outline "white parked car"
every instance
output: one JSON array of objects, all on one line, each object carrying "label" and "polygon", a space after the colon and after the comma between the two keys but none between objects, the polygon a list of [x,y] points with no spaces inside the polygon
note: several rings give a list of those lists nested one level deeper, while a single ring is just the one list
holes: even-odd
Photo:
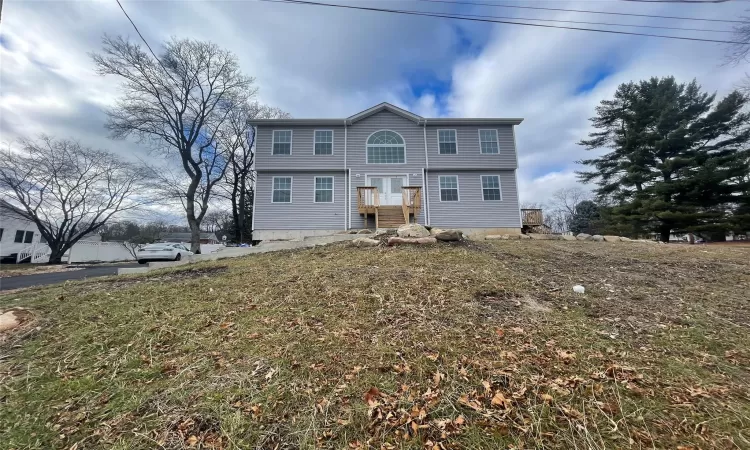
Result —
[{"label": "white parked car", "polygon": [[165,260],[174,261],[180,261],[183,257],[193,255],[193,253],[186,247],[182,244],[176,243],[157,243],[145,245],[136,252],[137,259],[140,264],[144,264],[149,261]]}]

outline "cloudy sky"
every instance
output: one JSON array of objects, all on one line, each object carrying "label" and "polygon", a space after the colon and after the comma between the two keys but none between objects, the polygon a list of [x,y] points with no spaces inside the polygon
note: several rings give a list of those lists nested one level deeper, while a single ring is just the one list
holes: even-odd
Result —
[{"label": "cloudy sky", "polygon": [[[544,202],[555,189],[575,185],[576,160],[588,155],[575,143],[586,135],[597,102],[611,97],[618,83],[671,74],[683,82],[695,78],[708,90],[724,95],[737,85],[749,67],[724,65],[726,46],[719,44],[455,20],[254,1],[122,1],[127,11],[154,49],[171,36],[210,40],[236,53],[246,73],[256,77],[261,101],[286,110],[295,117],[346,117],[385,100],[425,116],[484,117],[525,117],[517,132],[520,161],[519,180],[523,202]],[[96,76],[89,53],[99,51],[104,32],[139,39],[115,1],[4,1],[0,26],[0,141],[4,144],[43,132],[60,137],[73,137],[88,145],[110,149],[130,155],[147,153],[135,142],[109,140],[103,126],[105,119],[103,111],[118,96],[117,79]],[[412,0],[361,0],[349,5],[497,16],[729,30],[732,24],[725,23],[504,8],[474,5]],[[614,11],[641,14],[728,19],[750,14],[750,3],[686,4],[615,1],[525,1],[503,3],[512,5]],[[730,39],[732,34],[707,31],[678,31],[599,26],[604,28],[719,39]],[[491,3],[495,0],[471,0],[471,3]]]}]

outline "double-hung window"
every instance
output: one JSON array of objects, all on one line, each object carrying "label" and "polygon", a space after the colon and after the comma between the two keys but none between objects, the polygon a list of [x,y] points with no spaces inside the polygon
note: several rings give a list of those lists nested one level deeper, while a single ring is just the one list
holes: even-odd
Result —
[{"label": "double-hung window", "polygon": [[315,177],[314,181],[315,185],[315,189],[314,200],[315,203],[333,203],[334,201],[333,193],[334,185],[334,177]]},{"label": "double-hung window", "polygon": [[453,201],[459,201],[458,177],[454,175],[448,175],[444,176],[439,176],[440,201],[444,202]]},{"label": "double-hung window", "polygon": [[272,155],[291,155],[292,139],[292,130],[274,130],[273,132]]},{"label": "double-hung window", "polygon": [[24,230],[17,230],[15,235],[14,242],[17,243],[23,243],[24,235]]},{"label": "double-hung window", "polygon": [[272,203],[292,203],[292,177],[273,177],[273,182]]},{"label": "double-hung window", "polygon": [[333,155],[333,130],[315,130],[314,135],[314,155]]},{"label": "double-hung window", "polygon": [[488,201],[498,201],[502,200],[502,197],[500,185],[500,180],[498,175],[481,175],[482,190],[483,200]]},{"label": "double-hung window", "polygon": [[479,133],[481,152],[483,154],[495,154],[499,153],[499,147],[497,129],[480,129]]},{"label": "double-hung window", "polygon": [[457,154],[457,143],[456,130],[448,129],[441,129],[437,131],[438,133],[438,140],[439,154]]}]

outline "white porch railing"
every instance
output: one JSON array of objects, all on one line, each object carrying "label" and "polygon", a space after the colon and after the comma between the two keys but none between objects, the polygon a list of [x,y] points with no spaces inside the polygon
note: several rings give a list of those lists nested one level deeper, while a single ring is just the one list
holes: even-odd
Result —
[{"label": "white porch railing", "polygon": [[30,263],[34,264],[47,262],[51,253],[50,247],[46,244],[37,243],[24,248],[17,253],[16,259],[16,263],[20,263],[28,258]]}]

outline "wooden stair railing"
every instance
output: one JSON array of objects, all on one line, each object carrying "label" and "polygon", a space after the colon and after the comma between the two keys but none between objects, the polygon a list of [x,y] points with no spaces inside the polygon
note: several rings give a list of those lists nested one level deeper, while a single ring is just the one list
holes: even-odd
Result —
[{"label": "wooden stair railing", "polygon": [[365,220],[365,227],[367,228],[369,224],[368,221],[368,214],[373,214],[375,218],[375,225],[377,229],[379,225],[378,220],[378,209],[380,206],[380,199],[377,187],[367,186],[357,187],[357,200],[358,210],[360,214],[364,214]]},{"label": "wooden stair railing", "polygon": [[418,222],[418,218],[421,208],[421,187],[417,186],[409,186],[405,187],[402,187],[402,210],[404,217],[405,223],[410,223],[410,214],[414,216],[415,222]]}]

